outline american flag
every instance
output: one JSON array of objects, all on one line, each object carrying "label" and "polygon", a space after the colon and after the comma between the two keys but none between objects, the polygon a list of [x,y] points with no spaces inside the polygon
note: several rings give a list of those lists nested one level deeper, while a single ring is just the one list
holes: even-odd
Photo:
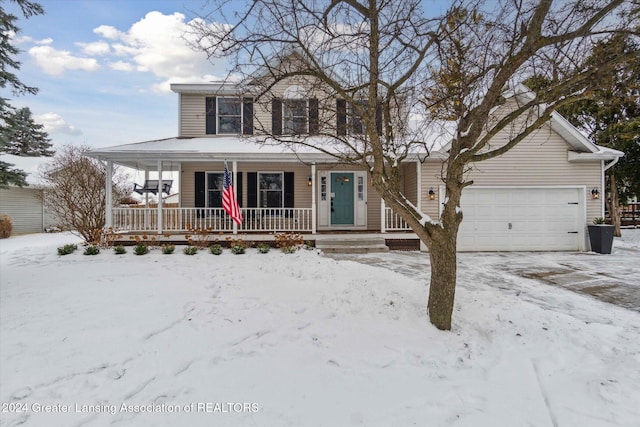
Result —
[{"label": "american flag", "polygon": [[236,198],[230,174],[227,166],[227,162],[225,160],[224,169],[223,185],[222,200],[222,207],[231,218],[239,225],[241,224],[243,219],[238,202]]}]

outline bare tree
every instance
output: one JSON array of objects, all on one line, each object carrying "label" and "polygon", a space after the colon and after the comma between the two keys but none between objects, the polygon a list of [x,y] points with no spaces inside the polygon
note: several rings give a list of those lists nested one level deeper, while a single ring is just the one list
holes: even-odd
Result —
[{"label": "bare tree", "polygon": [[[62,227],[78,234],[89,243],[97,242],[105,225],[105,213],[107,208],[106,203],[105,191],[106,169],[103,163],[98,160],[86,157],[84,153],[88,151],[89,147],[65,146],[60,149],[52,160],[39,172],[45,184],[45,205],[60,222]],[[114,203],[116,204],[130,192],[131,186],[128,182],[128,176],[121,172],[116,170],[113,176],[113,185]]]},{"label": "bare tree", "polygon": [[[192,28],[200,37],[198,46],[212,58],[227,57],[234,64],[230,75],[241,76],[248,90],[254,92],[257,101],[268,105],[278,83],[299,81],[317,108],[320,126],[308,129],[309,135],[286,136],[273,131],[269,123],[259,126],[265,143],[284,143],[292,147],[311,146],[344,162],[367,170],[378,193],[411,227],[428,247],[432,270],[428,308],[431,322],[440,329],[450,330],[456,282],[456,239],[463,215],[459,208],[463,189],[472,184],[467,175],[475,163],[504,154],[546,122],[555,108],[589,95],[590,84],[609,72],[616,63],[630,58],[614,57],[595,63],[585,61],[594,44],[619,32],[638,33],[638,1],[608,0],[549,0],[453,1],[445,12],[426,14],[420,0],[255,0],[243,10],[236,9],[237,3],[213,0],[211,14],[195,22]],[[440,218],[431,219],[405,197],[400,186],[401,163],[417,151],[426,156],[432,151],[432,137],[444,129],[450,130],[441,179],[447,191]],[[551,83],[535,97],[522,92],[518,83],[533,75],[547,76]],[[336,119],[340,105],[348,105],[349,122],[361,126],[360,132],[344,132],[347,123]],[[495,136],[506,131],[509,138],[496,145]],[[518,94],[506,106],[504,93],[508,91]]]}]

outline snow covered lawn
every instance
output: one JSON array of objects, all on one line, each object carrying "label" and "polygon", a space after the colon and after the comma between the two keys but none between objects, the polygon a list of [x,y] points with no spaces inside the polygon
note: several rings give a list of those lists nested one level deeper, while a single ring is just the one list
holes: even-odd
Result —
[{"label": "snow covered lawn", "polygon": [[[288,426],[562,426],[638,426],[640,409],[640,313],[514,275],[479,262],[479,256],[462,257],[453,332],[441,332],[429,325],[425,312],[428,291],[423,270],[407,276],[387,268],[328,258],[307,250],[288,256],[275,251],[261,256],[252,249],[245,255],[182,254],[162,255],[158,249],[145,256],[104,251],[96,256],[82,256],[82,250],[60,258],[55,247],[78,239],[62,234],[22,236],[0,241],[0,376],[1,426],[151,426]],[[621,246],[625,251],[598,260],[604,267],[609,259],[638,275],[639,230],[634,230]],[[401,269],[425,268],[405,262]],[[529,263],[535,266],[537,254],[529,254]],[[389,254],[389,260],[401,260],[402,255]],[[525,256],[517,255],[518,266],[525,263]]]}]

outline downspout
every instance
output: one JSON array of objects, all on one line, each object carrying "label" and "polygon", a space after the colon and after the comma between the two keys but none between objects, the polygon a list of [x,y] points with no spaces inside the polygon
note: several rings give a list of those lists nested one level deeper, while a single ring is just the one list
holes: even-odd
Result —
[{"label": "downspout", "polygon": [[619,161],[619,157],[615,157],[612,161],[605,165],[605,161],[603,159],[602,164],[602,184],[601,189],[602,187],[601,209],[601,216],[604,217],[605,215],[605,205],[606,201],[605,188],[605,175],[606,171],[612,167]]}]

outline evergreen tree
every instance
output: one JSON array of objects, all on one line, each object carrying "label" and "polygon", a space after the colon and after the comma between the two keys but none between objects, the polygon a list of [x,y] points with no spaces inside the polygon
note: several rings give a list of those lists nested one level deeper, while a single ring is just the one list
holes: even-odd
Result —
[{"label": "evergreen tree", "polygon": [[596,46],[592,56],[594,61],[626,55],[632,59],[619,64],[615,73],[601,77],[589,98],[558,109],[570,122],[587,133],[592,142],[605,147],[616,149],[625,153],[616,165],[607,171],[607,209],[616,228],[616,235],[620,237],[620,216],[619,205],[627,202],[630,197],[640,196],[640,46],[628,36],[620,35]]},{"label": "evergreen tree", "polygon": [[[49,156],[53,155],[49,138],[42,125],[34,123],[30,109],[28,108],[15,109],[4,96],[0,96],[0,154],[11,154],[21,156]],[[14,96],[37,93],[37,88],[28,86],[22,82],[12,70],[19,70],[21,64],[14,58],[20,51],[11,43],[11,39],[20,29],[15,25],[18,17],[6,11],[3,5],[6,0],[0,0],[0,88],[9,89]],[[0,188],[5,187],[9,184],[21,186],[27,185],[25,178],[27,174],[23,171],[15,168],[9,163],[0,160]],[[25,18],[45,13],[42,6],[37,3],[26,0],[13,0],[20,8]]]}]

